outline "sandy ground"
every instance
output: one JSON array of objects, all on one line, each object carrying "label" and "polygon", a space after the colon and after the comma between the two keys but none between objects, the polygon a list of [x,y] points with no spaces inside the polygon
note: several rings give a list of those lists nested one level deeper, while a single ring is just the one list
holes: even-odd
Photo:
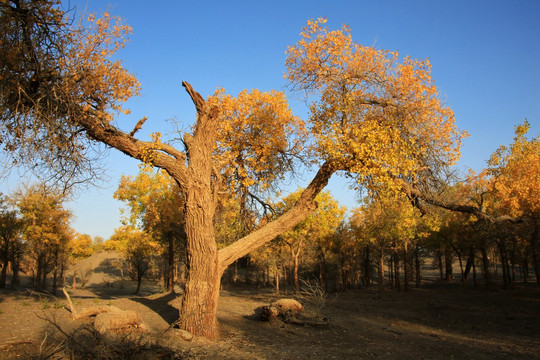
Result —
[{"label": "sandy ground", "polygon": [[[237,287],[222,291],[218,314],[222,332],[221,339],[213,341],[197,338],[190,342],[175,337],[170,325],[177,319],[179,299],[177,295],[158,293],[160,287],[149,282],[143,283],[143,296],[132,296],[134,285],[131,281],[103,281],[105,276],[117,276],[106,267],[111,264],[109,256],[104,254],[86,289],[69,290],[77,307],[109,304],[139,312],[150,329],[149,338],[157,339],[153,348],[145,353],[145,359],[418,359],[540,359],[540,288],[532,284],[519,285],[513,290],[462,289],[458,284],[425,286],[407,293],[398,293],[388,290],[380,297],[375,289],[356,290],[328,296],[325,307],[320,312],[329,319],[329,326],[324,328],[290,325],[279,321],[261,322],[255,314],[256,309],[278,298],[270,289],[258,291],[248,287]],[[18,290],[2,289],[0,295],[0,359],[29,358],[43,352],[43,339],[60,335],[53,322],[68,334],[85,323],[71,320],[70,314],[64,307],[66,301],[64,297],[55,298],[35,294],[23,289]]]}]

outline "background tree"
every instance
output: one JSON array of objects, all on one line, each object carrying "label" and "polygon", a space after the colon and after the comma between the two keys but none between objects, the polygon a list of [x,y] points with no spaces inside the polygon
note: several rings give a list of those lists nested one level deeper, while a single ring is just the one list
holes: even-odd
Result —
[{"label": "background tree", "polygon": [[167,260],[163,268],[164,282],[165,288],[170,292],[174,292],[175,265],[175,253],[185,263],[185,233],[183,229],[184,217],[184,198],[176,183],[162,171],[154,172],[150,166],[142,167],[137,177],[122,177],[118,188],[114,195],[116,199],[123,201],[127,204],[129,210],[128,223],[134,226],[140,225],[142,229],[166,246],[165,252]]},{"label": "background tree", "polygon": [[[279,240],[288,245],[293,265],[293,284],[296,291],[300,291],[299,278],[299,267],[300,256],[305,247],[315,247],[319,244],[319,251],[321,251],[319,241],[332,235],[339,224],[342,222],[346,209],[340,205],[332,196],[329,192],[320,192],[315,199],[317,203],[317,209],[301,222],[295,225],[293,229],[280,235]],[[304,189],[299,189],[283,199],[283,202],[277,206],[277,212],[285,212],[293,206],[298,200]]]},{"label": "background tree", "polygon": [[120,252],[129,266],[130,275],[132,279],[137,281],[137,286],[134,294],[139,293],[143,277],[148,273],[152,265],[152,256],[155,255],[159,246],[148,234],[131,226],[124,226],[115,230],[115,232],[111,237],[109,246],[112,246],[115,250]]},{"label": "background tree", "polygon": [[22,222],[17,211],[13,209],[9,204],[9,199],[1,194],[0,195],[0,261],[2,261],[2,267],[0,275],[0,288],[5,287],[8,268],[10,264],[13,274],[19,266],[17,253],[20,253],[23,245],[20,238],[23,226]]},{"label": "background tree", "polygon": [[82,234],[76,233],[72,238],[68,245],[69,249],[68,249],[70,261],[73,267],[72,278],[72,288],[76,288],[76,281],[77,273],[79,269],[77,265],[77,261],[86,258],[90,256],[94,253],[94,249],[92,247],[92,239],[90,235],[86,234]]},{"label": "background tree", "polygon": [[[336,171],[346,171],[361,185],[367,187],[405,188],[411,197],[422,198],[421,185],[429,186],[431,179],[458,158],[460,142],[463,135],[455,126],[452,112],[441,103],[430,76],[429,62],[406,58],[400,63],[398,54],[359,45],[353,42],[348,28],[329,32],[323,25],[326,20],[309,21],[297,45],[289,47],[287,58],[287,77],[292,88],[310,91],[313,95],[309,127],[292,115],[283,95],[277,92],[243,92],[236,98],[230,98],[220,92],[206,100],[187,83],[182,83],[196,108],[197,118],[191,132],[174,136],[182,139],[184,148],[179,150],[155,133],[151,141],[141,141],[134,136],[144,121],[139,121],[132,131],[122,131],[113,122],[114,115],[124,111],[122,104],[138,91],[138,82],[111,56],[123,46],[129,29],[107,13],[100,19],[90,16],[87,28],[70,26],[74,22],[50,2],[2,1],[2,45],[11,47],[2,63],[1,115],[3,133],[8,134],[2,146],[21,163],[45,165],[55,179],[82,180],[92,169],[92,152],[95,142],[113,147],[134,158],[165,170],[178,184],[185,199],[185,228],[187,239],[188,276],[181,307],[180,327],[199,335],[215,337],[219,334],[216,315],[221,275],[230,264],[304,220],[316,207],[315,198]],[[322,165],[290,211],[218,251],[213,224],[220,191],[243,194],[261,204],[262,194],[294,167],[295,160],[304,156],[308,162]],[[235,149],[234,144],[251,145]],[[480,211],[475,208],[461,208],[468,211]],[[32,36],[25,36],[31,28]],[[413,179],[415,185],[407,187]]]},{"label": "background tree", "polygon": [[538,284],[540,284],[540,257],[539,253],[540,235],[540,139],[536,137],[529,140],[526,135],[530,128],[530,124],[526,121],[515,127],[515,134],[514,141],[509,147],[501,146],[490,158],[486,172],[490,177],[488,187],[496,199],[494,206],[496,210],[505,214],[522,218],[528,226],[530,230],[528,239],[534,267]]},{"label": "background tree", "polygon": [[64,198],[62,194],[57,193],[44,186],[35,185],[15,194],[15,201],[24,223],[23,238],[28,245],[28,249],[33,275],[34,287],[38,290],[47,290],[47,275],[53,270],[53,293],[56,289],[57,280],[65,266],[67,248],[70,237],[71,230],[69,226],[71,213],[63,207]]}]

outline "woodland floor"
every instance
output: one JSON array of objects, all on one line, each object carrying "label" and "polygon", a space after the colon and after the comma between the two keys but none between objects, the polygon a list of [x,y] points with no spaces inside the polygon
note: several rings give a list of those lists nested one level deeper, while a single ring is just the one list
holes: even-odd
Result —
[{"label": "woodland floor", "polygon": [[[375,289],[354,290],[328,296],[327,304],[320,312],[330,320],[327,329],[286,324],[280,321],[261,322],[255,314],[255,309],[278,298],[269,289],[258,292],[248,287],[237,287],[222,291],[218,313],[222,335],[219,340],[209,341],[199,337],[189,343],[174,336],[170,326],[177,318],[178,299],[175,295],[155,293],[157,289],[149,283],[143,286],[144,297],[130,295],[133,284],[127,282],[109,287],[95,282],[83,290],[69,290],[77,306],[110,304],[139,312],[150,329],[148,337],[154,339],[149,351],[139,351],[136,358],[149,359],[540,359],[540,288],[532,284],[519,284],[512,290],[463,289],[457,284],[442,285],[431,284],[404,294],[388,290],[380,297]],[[50,349],[50,340],[61,333],[45,317],[53,321],[69,334],[85,322],[71,320],[69,312],[63,307],[66,303],[65,297],[51,298],[33,295],[30,291],[2,289],[0,293],[0,359],[33,358]]]}]

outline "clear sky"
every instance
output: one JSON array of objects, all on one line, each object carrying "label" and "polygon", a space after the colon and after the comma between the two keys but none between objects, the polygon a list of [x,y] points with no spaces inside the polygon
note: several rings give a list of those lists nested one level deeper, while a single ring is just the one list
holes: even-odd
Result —
[{"label": "clear sky", "polygon": [[[129,101],[132,116],[118,120],[121,128],[130,131],[138,119],[145,116],[149,118],[139,136],[144,139],[149,131],[168,131],[167,119],[173,118],[187,126],[192,123],[195,113],[190,99],[180,85],[183,80],[190,82],[205,98],[220,86],[233,96],[243,89],[286,90],[283,77],[286,47],[299,41],[299,33],[309,18],[328,17],[328,27],[335,29],[345,23],[350,26],[353,38],[356,42],[381,49],[394,50],[414,58],[429,58],[432,65],[432,75],[445,101],[455,112],[458,127],[467,130],[471,136],[465,140],[459,165],[460,170],[484,168],[490,155],[498,146],[512,142],[513,126],[527,119],[532,125],[531,135],[540,134],[540,0],[503,1],[443,0],[408,1],[272,0],[225,1],[221,0],[178,1],[106,0],[71,0],[62,2],[76,9],[78,14],[109,12],[123,18],[133,29],[130,43],[119,54],[125,66],[138,77],[142,86],[142,95]],[[121,203],[111,198],[122,174],[136,174],[138,162],[112,149],[107,161],[109,179],[101,188],[82,193],[69,205],[76,217],[73,226],[77,231],[108,238],[119,225]],[[335,178],[328,187],[337,199],[349,208],[357,206],[354,193],[348,190],[345,180]],[[296,115],[305,117],[306,109],[302,103],[290,100]],[[16,189],[17,181],[2,185],[1,191],[8,193]],[[307,174],[300,185],[306,185],[309,179]]]}]

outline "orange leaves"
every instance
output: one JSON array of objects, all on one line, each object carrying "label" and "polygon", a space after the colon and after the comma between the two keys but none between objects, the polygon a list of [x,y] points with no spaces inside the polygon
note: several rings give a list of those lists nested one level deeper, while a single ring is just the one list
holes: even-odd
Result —
[{"label": "orange leaves", "polygon": [[355,174],[360,183],[370,186],[377,184],[392,186],[392,179],[397,176],[415,176],[426,168],[453,165],[458,158],[461,139],[467,134],[455,128],[453,111],[443,105],[431,80],[429,61],[418,61],[407,57],[400,61],[398,53],[380,50],[353,43],[348,27],[343,26],[341,30],[330,31],[323,26],[325,19],[309,20],[298,43],[287,50],[287,79],[294,90],[302,90],[319,95],[318,101],[312,103],[310,120],[319,154],[323,159],[335,162],[338,167]]},{"label": "orange leaves", "polygon": [[530,216],[534,214],[538,215],[540,211],[540,139],[537,137],[530,140],[525,138],[530,126],[527,121],[515,127],[515,134],[514,141],[509,147],[501,146],[492,156],[489,161],[490,166],[485,173],[492,176],[489,181],[489,188],[493,193],[497,199],[496,203],[498,210],[504,213],[509,213],[513,216]]},{"label": "orange leaves", "polygon": [[113,57],[117,51],[125,46],[132,29],[127,25],[122,24],[120,19],[105,12],[101,18],[96,18],[95,15],[90,15],[87,20],[91,25],[85,28],[81,25],[74,31],[67,58],[62,60],[67,71],[72,74],[70,82],[65,85],[71,88],[66,90],[77,93],[79,97],[78,101],[85,111],[106,121],[111,121],[115,113],[125,113],[130,111],[122,108],[122,104],[132,96],[138,94],[139,84],[136,78],[124,69],[120,60],[114,60]]},{"label": "orange leaves", "polygon": [[222,174],[233,189],[255,187],[260,190],[266,190],[287,171],[292,170],[294,159],[302,154],[306,137],[306,132],[303,121],[293,115],[282,92],[273,91],[269,92],[251,91],[244,90],[236,97],[224,94],[224,90],[219,90],[207,100],[211,106],[217,106],[220,110],[218,134],[215,150],[215,156],[222,169]]}]

